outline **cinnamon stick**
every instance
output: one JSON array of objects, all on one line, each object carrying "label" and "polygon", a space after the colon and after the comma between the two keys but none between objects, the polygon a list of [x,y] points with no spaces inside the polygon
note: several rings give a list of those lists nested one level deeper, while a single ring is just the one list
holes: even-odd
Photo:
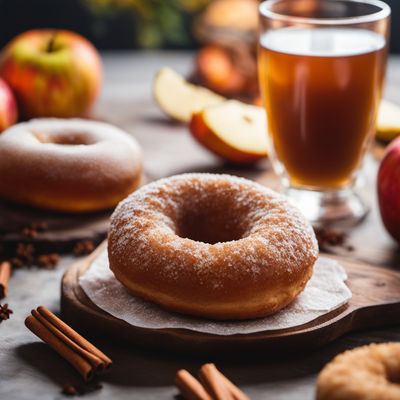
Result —
[{"label": "cinnamon stick", "polygon": [[5,261],[0,264],[0,299],[1,299],[8,296],[8,286],[9,280],[11,273],[11,266],[9,262]]},{"label": "cinnamon stick", "polygon": [[44,306],[38,306],[37,311],[53,325],[61,331],[81,347],[99,358],[103,361],[105,370],[106,369],[110,368],[112,364],[112,360],[100,350],[88,341],[77,332],[73,329]]},{"label": "cinnamon stick", "polygon": [[224,380],[221,376],[221,374],[216,368],[214,364],[209,363],[202,366],[199,372],[199,377],[201,382],[213,400],[235,400],[232,394],[228,388]]},{"label": "cinnamon stick", "polygon": [[182,369],[177,372],[175,379],[175,383],[181,394],[186,400],[213,400],[206,391],[198,380],[190,374],[187,370]]},{"label": "cinnamon stick", "polygon": [[217,372],[219,373],[221,378],[224,382],[229,391],[235,400],[250,400],[250,398],[240,389],[235,385],[224,375],[215,367]]},{"label": "cinnamon stick", "polygon": [[25,325],[36,335],[51,347],[72,365],[83,377],[87,381],[91,379],[95,374],[104,370],[110,367],[112,363],[111,359],[85,339],[45,307],[41,306],[34,310],[32,310],[31,315],[26,318]]}]

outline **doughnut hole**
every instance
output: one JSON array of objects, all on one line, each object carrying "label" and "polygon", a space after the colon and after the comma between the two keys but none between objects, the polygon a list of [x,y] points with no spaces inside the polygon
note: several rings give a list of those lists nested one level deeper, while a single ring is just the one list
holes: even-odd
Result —
[{"label": "doughnut hole", "polygon": [[198,200],[193,205],[193,197],[186,198],[183,202],[188,204],[181,204],[179,216],[176,220],[176,234],[181,237],[190,239],[199,242],[211,244],[238,240],[246,236],[249,224],[246,217],[248,213],[247,207],[244,207],[235,202],[234,196],[215,196],[208,194],[208,196],[204,196]]},{"label": "doughnut hole", "polygon": [[56,133],[58,134],[47,133],[36,131],[32,131],[32,134],[39,142],[44,144],[49,143],[63,145],[87,145],[94,144],[95,140],[88,133],[82,132],[67,132],[69,131],[61,132]]}]

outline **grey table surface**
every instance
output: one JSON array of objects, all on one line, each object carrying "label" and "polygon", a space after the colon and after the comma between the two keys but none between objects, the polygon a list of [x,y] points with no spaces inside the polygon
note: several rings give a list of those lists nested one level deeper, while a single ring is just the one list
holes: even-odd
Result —
[{"label": "grey table surface", "polygon": [[[281,357],[260,356],[253,354],[244,358],[234,354],[228,359],[219,359],[217,353],[212,360],[190,356],[163,354],[107,339],[96,341],[115,361],[113,368],[102,380],[103,388],[85,396],[94,399],[172,399],[177,392],[173,385],[174,372],[179,368],[186,368],[194,372],[205,361],[217,361],[218,366],[234,381],[240,385],[252,399],[313,399],[316,376],[323,365],[339,352],[352,347],[375,341],[400,340],[400,326],[348,335],[323,348],[306,353]],[[158,68],[168,65],[185,74],[191,70],[192,58],[191,53],[165,52],[133,53],[103,53],[105,77],[102,93],[94,111],[95,116],[120,126],[135,136],[143,147],[145,155],[145,168],[148,178],[152,179],[188,171],[220,171],[221,165],[219,161],[197,145],[189,135],[185,126],[166,122],[164,117],[153,103],[151,91],[151,81]],[[16,271],[11,281],[10,294],[7,300],[14,312],[11,319],[0,324],[0,399],[51,399],[66,398],[60,393],[63,383],[76,381],[77,377],[73,369],[25,328],[23,321],[32,308],[42,304],[57,312],[60,308],[60,282],[63,272],[75,259],[65,255],[56,270],[23,269]],[[400,103],[400,57],[390,57],[386,97]],[[382,251],[396,251],[384,230],[380,228],[376,234],[378,247],[382,236]]]}]

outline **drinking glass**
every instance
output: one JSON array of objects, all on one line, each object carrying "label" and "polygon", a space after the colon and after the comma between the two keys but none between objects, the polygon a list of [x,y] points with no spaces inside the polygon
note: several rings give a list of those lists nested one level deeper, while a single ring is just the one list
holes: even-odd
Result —
[{"label": "drinking glass", "polygon": [[260,4],[259,58],[258,62],[260,87],[267,115],[269,155],[275,172],[279,175],[285,193],[295,201],[306,216],[315,225],[337,222],[356,223],[366,214],[367,207],[355,186],[366,151],[375,131],[375,122],[382,91],[386,65],[390,18],[390,8],[385,2],[375,0],[268,0]]}]

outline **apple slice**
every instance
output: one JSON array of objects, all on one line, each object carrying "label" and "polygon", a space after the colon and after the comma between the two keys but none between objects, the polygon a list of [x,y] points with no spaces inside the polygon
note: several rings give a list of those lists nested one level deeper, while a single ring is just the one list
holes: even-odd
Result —
[{"label": "apple slice", "polygon": [[164,67],[156,75],[153,85],[153,91],[155,99],[159,106],[169,117],[182,122],[189,122],[191,117],[192,113],[203,109],[204,107],[221,103],[226,99],[205,88],[191,84],[180,75],[171,69]]},{"label": "apple slice", "polygon": [[205,147],[217,155],[231,162],[239,164],[251,164],[263,158],[267,155],[267,138],[266,117],[264,109],[260,107],[246,104],[235,100],[229,100],[215,106],[208,107],[201,111],[194,113],[190,122],[190,130],[193,136]]},{"label": "apple slice", "polygon": [[389,141],[400,135],[400,106],[391,102],[386,100],[382,100],[380,106],[377,119],[377,130],[376,134],[378,138],[385,141]]}]

